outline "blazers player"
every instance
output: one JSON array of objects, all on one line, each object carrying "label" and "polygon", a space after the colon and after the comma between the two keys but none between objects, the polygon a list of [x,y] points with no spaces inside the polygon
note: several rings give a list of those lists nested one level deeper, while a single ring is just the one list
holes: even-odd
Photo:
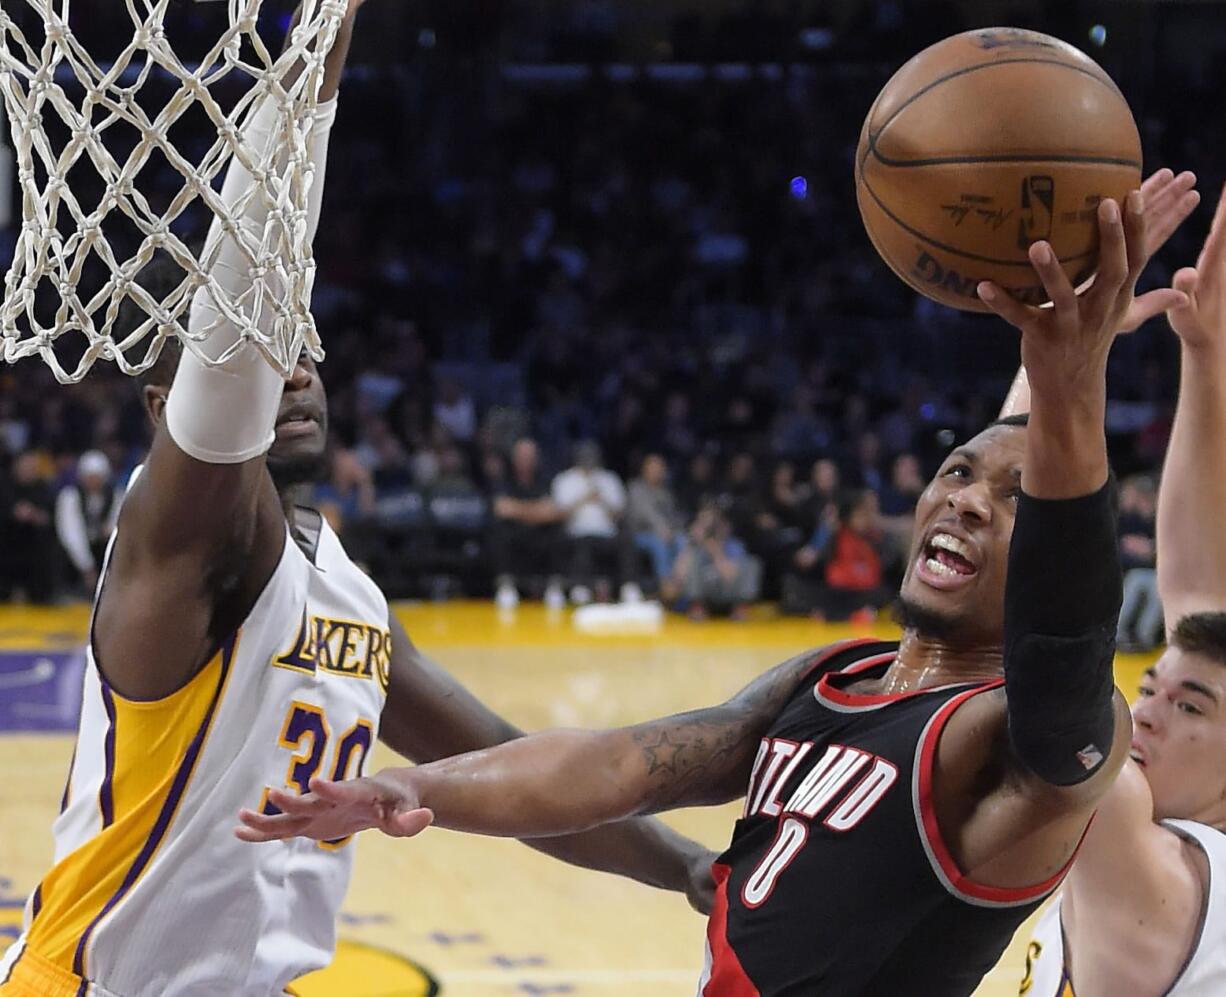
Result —
[{"label": "blazers player", "polygon": [[[376,735],[408,758],[425,760],[500,742],[518,733],[416,652],[376,586],[356,568],[320,515],[293,508],[293,484],[319,467],[326,444],[326,402],[315,366],[304,358],[286,383],[248,346],[218,370],[168,343],[144,390],[158,427],[147,461],[125,500],[92,618],[80,729],[61,814],[55,824],[55,863],[28,900],[24,934],[0,962],[0,994],[123,997],[230,997],[281,994],[292,980],[331,961],[335,921],[353,861],[345,837],[255,849],[240,845],[230,832],[234,812],[244,805],[275,814],[268,791],[286,786],[304,791],[315,773],[341,778],[360,774]],[[590,836],[555,840],[537,847],[580,864],[627,874],[662,887],[688,891],[699,906],[710,869],[707,852],[654,822],[636,821]],[[340,37],[329,55],[312,155],[318,169],[310,207],[310,231],[317,225],[327,137],[358,0],[352,0]],[[210,330],[203,347],[217,357],[238,339],[203,292],[192,305],[192,326]],[[225,244],[215,274],[233,294],[243,287],[243,265],[234,244]],[[222,190],[228,204],[242,197],[251,177],[234,164]],[[272,134],[269,104],[251,124],[250,142]]]},{"label": "blazers player", "polygon": [[1056,902],[1043,914],[1028,951],[1027,975],[1020,991],[1030,997],[1214,997],[1226,993],[1226,526],[1222,511],[1226,506],[1226,198],[1222,200],[1197,266],[1177,273],[1174,286],[1189,294],[1190,303],[1167,314],[1182,343],[1181,393],[1158,498],[1158,587],[1168,624],[1168,649],[1146,673],[1132,711],[1134,728],[1130,759],[1100,807],[1081,854]]},{"label": "blazers player", "polygon": [[626,816],[746,797],[744,813],[716,867],[717,892],[700,991],[706,997],[970,994],[1023,919],[1062,880],[1095,808],[1125,760],[1131,735],[1127,704],[1114,693],[1111,670],[1121,582],[1104,431],[1106,361],[1116,329],[1138,308],[1154,315],[1184,297],[1168,289],[1134,302],[1133,289],[1146,258],[1144,199],[1134,191],[1123,211],[1111,200],[1100,205],[1102,263],[1094,286],[1076,295],[1044,242],[1031,247],[1031,260],[1055,304],[1052,309],[1030,309],[984,283],[980,298],[1019,329],[1034,401],[1029,419],[994,424],[948,457],[918,503],[915,544],[901,594],[906,616],[901,644],[855,642],[800,656],[766,674],[724,705],[614,731],[552,731],[448,761],[339,784],[322,778],[301,799],[275,792],[279,816],[243,811],[239,835],[254,842],[296,834],[325,839],[374,826],[392,834],[416,834],[426,822],[486,834],[544,834],[581,829]]}]

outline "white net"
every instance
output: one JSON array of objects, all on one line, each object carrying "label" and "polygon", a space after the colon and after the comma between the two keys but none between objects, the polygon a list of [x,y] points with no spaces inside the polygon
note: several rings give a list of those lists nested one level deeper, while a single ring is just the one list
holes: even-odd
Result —
[{"label": "white net", "polygon": [[[0,85],[13,143],[22,216],[0,316],[4,361],[39,355],[62,383],[80,381],[97,360],[112,360],[128,375],[152,366],[167,335],[176,335],[206,363],[223,364],[247,341],[254,342],[272,365],[288,375],[304,346],[317,360],[323,354],[309,308],[315,272],[305,217],[314,170],[306,152],[325,60],[345,10],[345,0],[305,0],[283,53],[271,51],[257,30],[262,0],[226,0],[228,17],[190,64],[174,52],[165,26],[168,8],[180,15],[184,6],[171,0],[108,0],[73,21],[68,0],[1,0],[0,5]],[[192,299],[200,286],[211,299],[212,314],[242,330],[242,338],[221,356],[205,356],[197,347],[213,327],[187,329]],[[237,244],[252,278],[241,294],[229,295],[211,275],[223,242]],[[242,141],[244,123],[265,100],[275,101],[279,112],[274,141],[253,149]],[[172,291],[154,297],[137,279],[153,257],[169,255],[183,272]],[[100,59],[80,39],[105,18],[113,34],[123,6],[128,16],[112,58]],[[219,196],[218,181],[234,156],[255,178],[244,197],[228,207]],[[197,253],[188,247],[214,217],[220,220]],[[189,9],[199,24],[220,4]],[[224,109],[217,95],[241,91]],[[264,219],[262,225],[238,224],[250,215]],[[252,197],[263,199],[262,211],[250,212]]]}]

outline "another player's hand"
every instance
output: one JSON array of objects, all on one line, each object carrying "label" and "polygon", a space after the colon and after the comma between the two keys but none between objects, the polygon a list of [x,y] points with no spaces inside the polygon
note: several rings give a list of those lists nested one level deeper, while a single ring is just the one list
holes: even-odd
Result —
[{"label": "another player's hand", "polygon": [[433,822],[433,812],[421,807],[406,770],[383,770],[375,776],[340,782],[318,779],[311,779],[309,793],[301,795],[278,789],[271,790],[268,799],[282,813],[268,815],[245,809],[238,814],[242,825],[234,830],[237,837],[246,842],[264,842],[300,836],[325,841],[343,838],[367,829],[377,829],[390,836],[409,837],[417,835]]},{"label": "another player's hand", "polygon": [[[1017,301],[992,282],[982,282],[977,289],[980,297],[992,311],[1022,331],[1022,361],[1027,370],[1033,390],[1053,389],[1075,400],[1083,389],[1099,386],[1112,341],[1133,304],[1135,285],[1147,260],[1146,222],[1143,194],[1133,190],[1122,207],[1110,198],[1099,204],[1100,267],[1093,285],[1078,295],[1057,260],[1050,244],[1041,240],[1030,247],[1029,258],[1053,305],[1049,308],[1030,307]],[[1156,313],[1183,303],[1187,296],[1173,289],[1163,289],[1146,296]]]},{"label": "another player's hand", "polygon": [[[1145,234],[1144,254],[1146,263],[1163,247],[1173,233],[1192,213],[1200,203],[1200,193],[1194,189],[1197,181],[1194,173],[1186,171],[1176,175],[1170,169],[1160,169],[1149,177],[1140,188],[1144,200]],[[1126,313],[1119,330],[1123,333],[1135,331],[1139,326],[1163,311],[1165,298],[1158,292],[1151,292],[1135,298]]]},{"label": "another player's hand", "polygon": [[1195,266],[1182,269],[1174,276],[1174,288],[1187,296],[1186,304],[1171,309],[1167,314],[1172,328],[1186,346],[1196,348],[1211,346],[1226,347],[1226,191],[1224,191],[1217,208],[1209,234]]}]

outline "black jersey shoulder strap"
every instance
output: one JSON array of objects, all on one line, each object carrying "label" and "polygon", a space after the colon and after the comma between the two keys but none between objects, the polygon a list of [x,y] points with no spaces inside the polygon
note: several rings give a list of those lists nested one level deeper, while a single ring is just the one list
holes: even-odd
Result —
[{"label": "black jersey shoulder strap", "polygon": [[872,638],[852,638],[833,643],[816,651],[805,674],[803,681],[812,681],[820,678],[824,675],[844,669],[866,658],[897,651],[898,643],[893,641],[885,641]]},{"label": "black jersey shoulder strap", "polygon": [[317,563],[316,559],[322,534],[323,522],[322,514],[318,510],[303,506],[295,506],[291,523],[291,536],[295,543],[313,565]]}]

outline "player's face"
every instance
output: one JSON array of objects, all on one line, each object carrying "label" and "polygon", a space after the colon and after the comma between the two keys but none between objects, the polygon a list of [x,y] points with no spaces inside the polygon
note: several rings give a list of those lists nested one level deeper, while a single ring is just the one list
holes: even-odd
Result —
[{"label": "player's face", "polygon": [[278,413],[274,441],[267,458],[270,469],[278,479],[307,480],[317,472],[325,456],[327,439],[327,399],[314,361],[305,352],[300,358],[293,375],[285,384]]},{"label": "player's face", "polygon": [[916,534],[900,594],[909,618],[945,636],[963,641],[999,643],[1002,638],[1004,590],[1008,550],[1015,517],[1025,439],[1025,427],[1001,426],[989,428],[950,454],[918,500],[916,512]]},{"label": "player's face", "polygon": [[1171,646],[1145,675],[1132,710],[1134,722],[1132,756],[1145,774],[1154,797],[1155,818],[1196,819],[1211,811],[1220,811],[1226,796],[1226,666],[1201,656]]}]

